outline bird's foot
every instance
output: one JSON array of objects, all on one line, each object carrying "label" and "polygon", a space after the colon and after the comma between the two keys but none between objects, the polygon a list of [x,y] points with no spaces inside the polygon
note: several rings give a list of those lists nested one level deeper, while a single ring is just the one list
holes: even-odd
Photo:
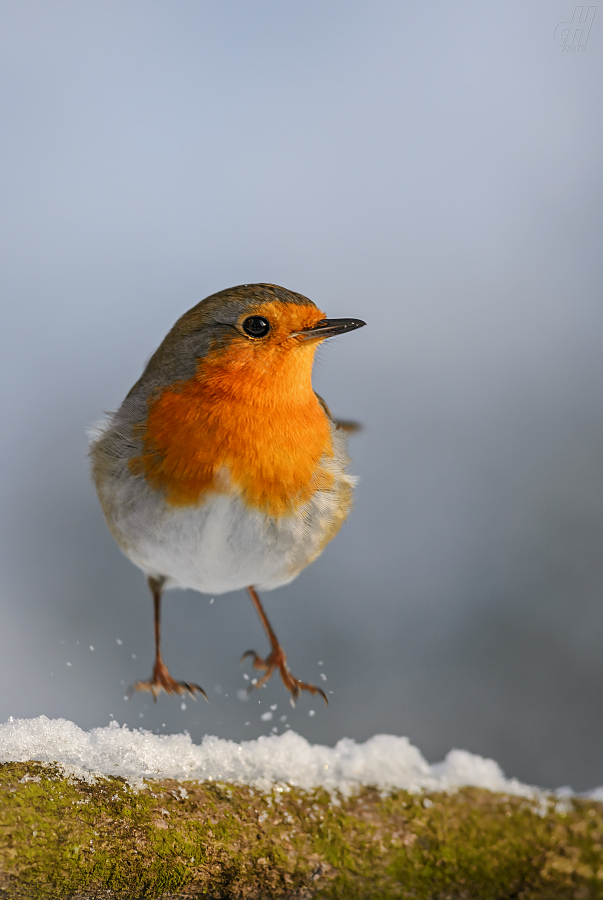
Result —
[{"label": "bird's foot", "polygon": [[253,650],[246,651],[241,658],[241,665],[246,658],[253,658],[253,668],[266,672],[256,681],[252,682],[248,689],[248,694],[254,689],[262,688],[271,677],[277,667],[278,668],[284,685],[291,694],[291,702],[293,706],[299,697],[302,691],[307,691],[313,694],[319,694],[328,706],[328,700],[324,691],[315,685],[301,681],[295,678],[287,667],[286,656],[279,643],[272,651],[267,658],[263,659]]},{"label": "bird's foot", "polygon": [[202,687],[195,683],[191,683],[183,681],[177,681],[172,678],[165,663],[160,659],[156,661],[153,671],[153,675],[151,679],[142,681],[138,681],[129,689],[128,694],[130,696],[136,691],[149,691],[152,695],[155,702],[162,690],[169,694],[177,694],[182,695],[188,693],[192,698],[196,700],[195,692],[201,693],[207,701],[207,696]]}]

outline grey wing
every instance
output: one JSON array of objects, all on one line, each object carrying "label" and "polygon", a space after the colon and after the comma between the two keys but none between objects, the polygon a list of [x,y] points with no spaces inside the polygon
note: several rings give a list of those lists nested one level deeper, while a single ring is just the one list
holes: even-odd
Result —
[{"label": "grey wing", "polygon": [[337,420],[332,414],[327,404],[322,397],[315,392],[316,397],[328,418],[336,425],[336,427],[344,431],[349,434],[356,433],[362,430],[363,428],[362,424],[351,420]]}]

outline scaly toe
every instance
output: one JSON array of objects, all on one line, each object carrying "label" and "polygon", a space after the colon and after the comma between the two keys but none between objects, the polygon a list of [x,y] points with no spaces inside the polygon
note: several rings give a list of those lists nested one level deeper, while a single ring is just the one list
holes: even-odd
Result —
[{"label": "scaly toe", "polygon": [[268,681],[271,677],[274,671],[275,666],[267,665],[265,673],[261,678],[257,679],[253,679],[248,688],[246,693],[250,694],[254,690],[262,688]]},{"label": "scaly toe", "polygon": [[240,660],[240,665],[248,658],[253,658],[253,668],[260,670],[266,670],[270,668],[271,664],[270,658],[266,659],[261,658],[254,650],[247,650],[242,656]]},{"label": "scaly toe", "polygon": [[159,694],[164,690],[168,695],[177,694],[181,695],[187,693],[195,700],[197,699],[195,692],[199,692],[208,700],[207,695],[203,688],[195,683],[191,683],[182,681],[178,682],[170,678],[167,678],[142,680],[137,682],[128,689],[126,696],[130,699],[136,691],[149,691],[152,695],[155,703]]},{"label": "scaly toe", "polygon": [[[140,692],[149,691],[152,695],[155,702],[159,693],[164,689],[162,685],[150,679],[146,680],[141,680],[136,682],[128,688],[126,695],[130,700],[135,692]],[[166,690],[167,694],[171,692]]]}]

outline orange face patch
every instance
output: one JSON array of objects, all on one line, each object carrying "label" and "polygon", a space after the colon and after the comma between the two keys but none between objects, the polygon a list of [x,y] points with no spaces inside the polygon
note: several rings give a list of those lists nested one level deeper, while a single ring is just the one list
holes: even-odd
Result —
[{"label": "orange face patch", "polygon": [[143,475],[153,488],[162,492],[170,505],[184,506],[197,504],[206,492],[229,492],[234,488],[246,503],[276,517],[291,512],[317,491],[331,487],[334,477],[320,464],[333,456],[330,424],[312,388],[311,375],[316,342],[305,342],[291,334],[313,326],[325,316],[314,307],[273,302],[261,304],[241,317],[256,315],[266,317],[272,326],[268,336],[258,339],[250,338],[240,329],[225,348],[211,353],[199,361],[195,377],[165,389],[150,400],[148,417],[142,433],[144,452],[129,463],[134,475]]}]

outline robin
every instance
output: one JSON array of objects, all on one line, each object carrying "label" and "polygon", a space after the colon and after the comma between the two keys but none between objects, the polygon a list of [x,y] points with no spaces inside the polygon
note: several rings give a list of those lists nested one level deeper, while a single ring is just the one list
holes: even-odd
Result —
[{"label": "robin", "polygon": [[327,697],[319,687],[296,679],[288,669],[286,656],[262,607],[257,589],[273,589],[291,581],[322,552],[350,512],[354,479],[347,472],[346,431],[353,430],[355,424],[334,421],[325,402],[313,391],[311,377],[315,351],[322,340],[363,327],[363,320],[349,318],[329,319],[306,297],[272,284],[250,284],[223,290],[201,301],[176,322],[119,408],[95,431],[90,448],[92,475],[109,529],[125,555],[145,572],[154,603],[155,661],[152,678],[132,686],[153,694],[206,693],[197,683],[173,680],[162,658],[160,639],[161,600],[164,589],[179,586],[214,595],[247,587],[272,647],[265,659],[252,650],[242,654],[264,673],[254,685],[265,685],[277,667],[294,703],[302,690]]}]

